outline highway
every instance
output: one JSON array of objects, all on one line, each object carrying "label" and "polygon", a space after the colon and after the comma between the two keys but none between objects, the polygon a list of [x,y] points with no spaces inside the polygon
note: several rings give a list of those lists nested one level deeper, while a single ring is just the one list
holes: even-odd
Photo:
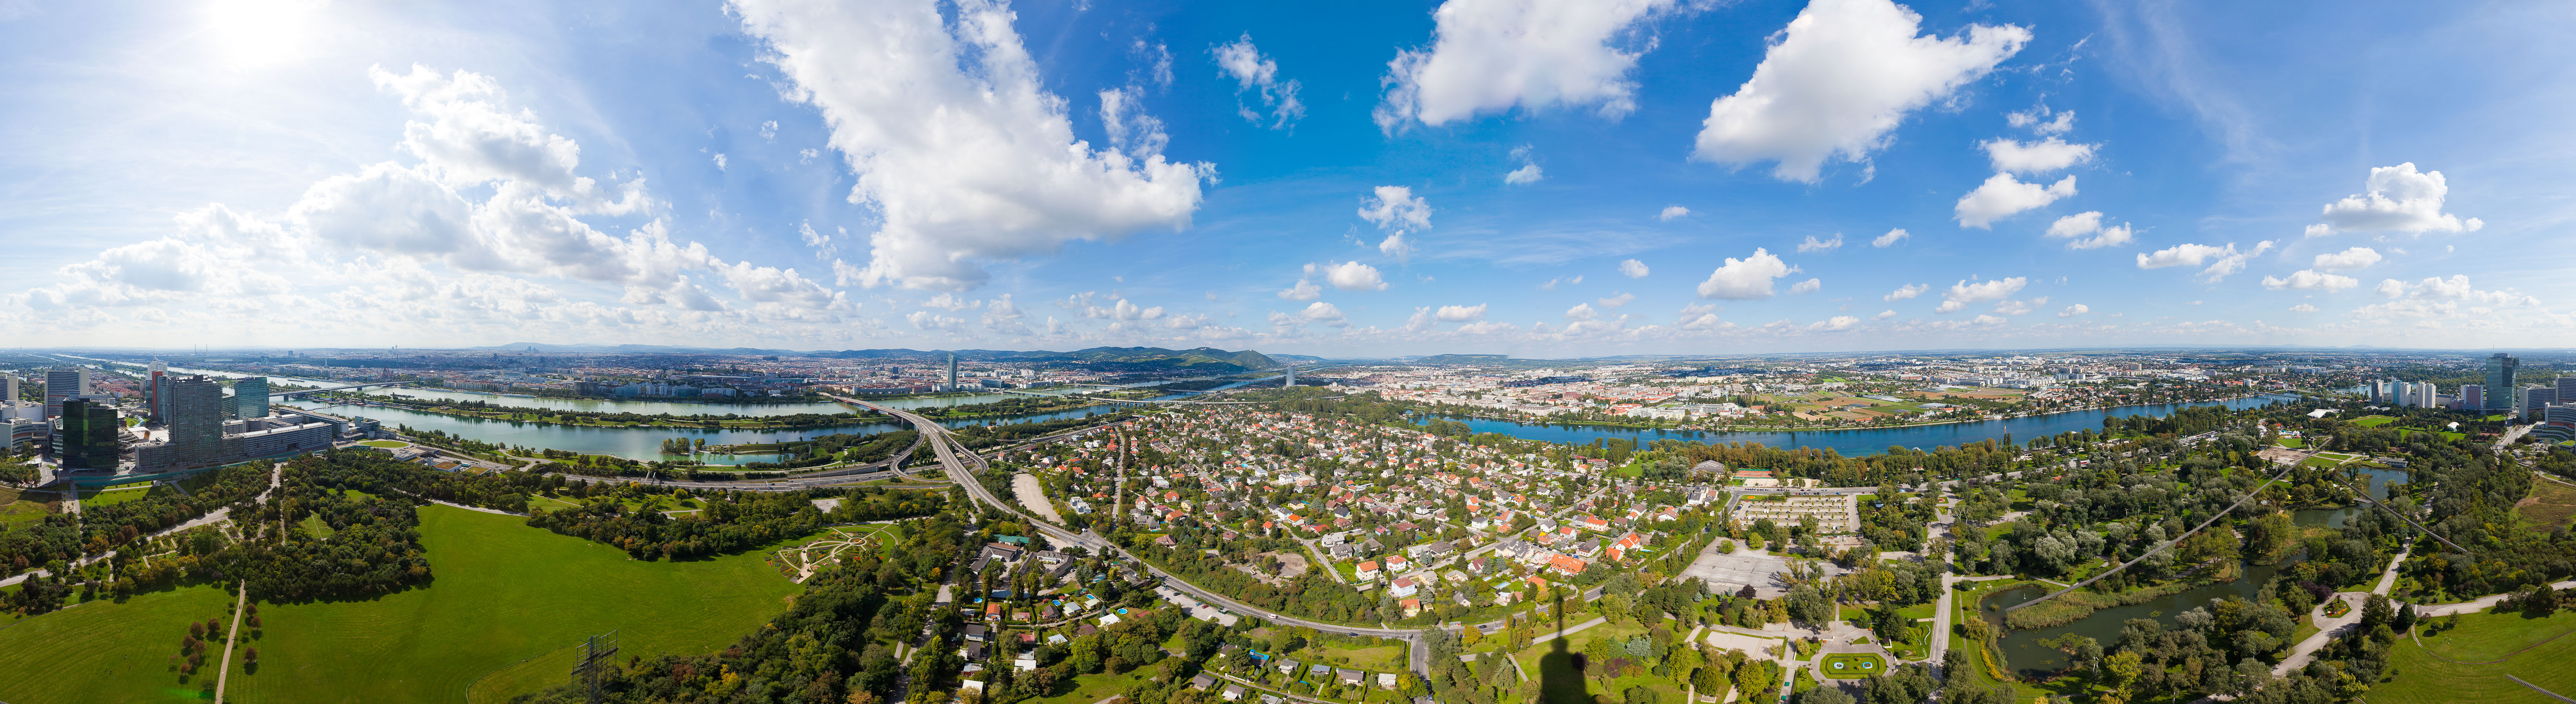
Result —
[{"label": "highway", "polygon": [[988,466],[982,456],[954,445],[947,428],[903,409],[852,399],[839,399],[893,415],[913,425],[927,439],[951,478],[978,502],[1018,517],[1019,521],[1032,526],[1053,544],[1082,546],[1096,554],[1124,556],[1154,575],[1165,585],[1236,614],[1256,616],[1275,623],[1312,628],[1324,632],[1402,639],[1410,644],[1412,670],[1418,675],[1428,676],[1428,646],[1421,629],[1398,629],[1355,626],[1299,619],[1257,608],[1187,582],[1137,558],[1097,533],[1086,530],[1080,533],[1045,522],[994,495],[975,478]]}]

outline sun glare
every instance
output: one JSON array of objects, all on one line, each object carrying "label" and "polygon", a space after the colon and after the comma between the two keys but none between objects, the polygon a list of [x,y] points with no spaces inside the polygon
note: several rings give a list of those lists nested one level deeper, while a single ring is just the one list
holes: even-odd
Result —
[{"label": "sun glare", "polygon": [[306,30],[324,3],[317,0],[214,0],[207,5],[208,32],[215,52],[233,68],[255,68],[285,62],[301,56],[315,38]]}]

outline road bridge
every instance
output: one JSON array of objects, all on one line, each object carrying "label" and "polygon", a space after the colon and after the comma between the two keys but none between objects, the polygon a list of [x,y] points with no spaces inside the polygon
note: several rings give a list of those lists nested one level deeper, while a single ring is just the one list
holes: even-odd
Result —
[{"label": "road bridge", "polygon": [[384,382],[373,382],[323,388],[296,390],[271,393],[272,398],[290,397],[332,391],[350,390],[369,387],[386,386],[407,386],[417,383],[413,381],[388,381]]}]

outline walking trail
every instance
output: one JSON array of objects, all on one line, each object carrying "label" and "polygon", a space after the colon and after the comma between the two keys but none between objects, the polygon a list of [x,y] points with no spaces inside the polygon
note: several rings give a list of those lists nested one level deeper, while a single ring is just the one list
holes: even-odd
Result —
[{"label": "walking trail", "polygon": [[246,580],[240,583],[237,601],[223,656],[218,669],[218,678],[214,698],[215,704],[223,704],[230,666],[246,603],[247,589]]}]

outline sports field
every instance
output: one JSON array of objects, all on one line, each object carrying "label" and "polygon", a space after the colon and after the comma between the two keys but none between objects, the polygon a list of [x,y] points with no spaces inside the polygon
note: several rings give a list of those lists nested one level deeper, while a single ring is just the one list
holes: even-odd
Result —
[{"label": "sports field", "polygon": [[[235,670],[226,699],[235,702],[496,702],[564,680],[573,660],[571,646],[584,636],[620,630],[621,657],[716,650],[785,609],[785,598],[800,591],[763,563],[767,549],[698,562],[634,561],[615,548],[524,526],[524,519],[431,505],[421,510],[423,545],[435,575],[431,585],[368,601],[262,605],[261,667],[254,675]],[[181,685],[165,665],[187,620],[220,616],[226,594],[208,586],[139,596],[125,604],[92,603],[0,628],[0,701],[21,704],[57,702],[151,702],[196,700],[195,684]]]}]

